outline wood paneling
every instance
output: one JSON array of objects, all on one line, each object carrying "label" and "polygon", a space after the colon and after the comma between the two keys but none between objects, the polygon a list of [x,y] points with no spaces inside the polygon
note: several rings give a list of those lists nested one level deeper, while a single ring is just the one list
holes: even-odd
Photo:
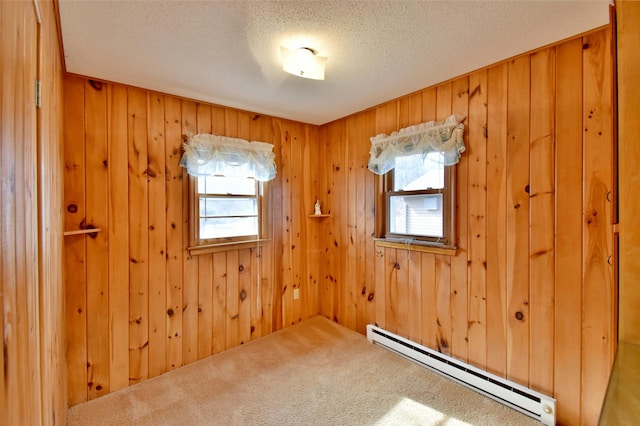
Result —
[{"label": "wood paneling", "polygon": [[[110,391],[248,341],[320,313],[362,333],[369,322],[558,398],[558,418],[561,423],[595,424],[615,350],[615,287],[608,261],[612,251],[611,206],[606,197],[612,186],[611,72],[610,33],[606,29],[492,66],[319,127],[105,83],[107,119],[105,123],[108,160],[106,173],[86,171],[95,147],[89,147],[84,124],[103,116],[103,110],[92,107],[85,92],[94,89],[85,78],[68,76],[65,86],[67,138],[78,138],[66,144],[68,195],[78,202],[76,213],[64,213],[68,220],[87,216],[91,207],[88,184],[107,189],[107,220],[101,226],[108,241],[107,261],[109,331],[104,337],[109,352],[108,382],[102,386]],[[456,256],[422,253],[402,247],[376,247],[373,238],[381,233],[382,180],[366,170],[370,136],[425,121],[444,118],[453,112],[466,115],[466,151],[456,169]],[[195,256],[189,255],[189,178],[178,165],[183,136],[200,131],[274,143],[279,174],[268,186],[270,242],[264,246]],[[86,272],[68,277],[67,304],[81,309],[68,308],[70,361],[70,404],[95,397],[88,387],[87,352],[96,350],[87,339],[97,325],[89,321],[91,305],[89,282],[93,272],[87,235],[67,238],[67,267],[86,268]],[[316,198],[321,201],[326,218],[310,218]]]},{"label": "wood paneling", "polygon": [[620,282],[620,322],[619,326],[620,340],[635,344],[640,344],[640,310],[636,307],[640,306],[640,288],[637,284],[640,280],[640,264],[637,260],[640,255],[640,227],[635,225],[640,214],[640,204],[637,200],[637,189],[640,184],[640,176],[637,165],[640,158],[640,146],[635,142],[640,134],[640,120],[637,113],[640,108],[640,87],[638,83],[640,76],[640,34],[637,29],[640,22],[640,3],[629,1],[620,1],[615,3],[617,11],[618,75],[618,119],[619,153],[619,220],[621,229],[620,238],[619,278]]},{"label": "wood paneling", "polygon": [[[0,196],[2,203],[0,214],[0,321],[3,339],[0,375],[0,419],[8,424],[64,424],[66,416],[66,399],[64,333],[64,285],[62,273],[62,164],[62,69],[53,2],[1,2],[0,7],[0,126],[1,137],[0,152]],[[37,108],[35,102],[35,80],[41,81],[41,106]]]},{"label": "wood paneling", "polygon": [[39,76],[41,83],[41,106],[38,113],[38,176],[39,246],[38,251],[40,323],[41,377],[40,397],[42,402],[41,417],[43,425],[59,425],[66,423],[67,388],[66,384],[67,376],[65,361],[64,293],[63,268],[63,195],[61,189],[63,185],[63,146],[62,142],[63,126],[63,70],[61,50],[58,36],[56,3],[49,1],[38,1],[42,21],[40,27],[40,63]]},{"label": "wood paneling", "polygon": [[[615,350],[616,289],[608,259],[613,253],[611,206],[606,197],[612,189],[612,112],[610,34],[607,28],[594,33],[528,54],[390,102],[324,126],[320,134],[332,140],[325,170],[333,175],[331,190],[340,201],[339,212],[332,218],[335,243],[328,246],[331,258],[336,260],[331,279],[320,291],[321,312],[334,312],[334,320],[355,329],[347,314],[355,299],[357,313],[365,299],[348,295],[361,293],[362,283],[349,278],[365,276],[369,267],[351,247],[357,240],[358,212],[361,187],[365,184],[365,200],[378,200],[375,207],[380,209],[381,180],[368,186],[359,177],[356,156],[369,150],[369,137],[423,121],[445,118],[449,113],[467,114],[465,125],[467,149],[456,169],[456,256],[415,252],[407,249],[377,246],[372,254],[375,290],[371,322],[445,353],[558,398],[558,421],[564,424],[596,424]],[[373,130],[357,117],[372,112]],[[384,225],[377,221],[376,231],[379,236]]]},{"label": "wood paneling", "polygon": [[575,361],[581,357],[582,335],[582,257],[575,254],[581,252],[582,244],[582,192],[575,189],[582,187],[583,166],[582,141],[582,40],[578,39],[556,47],[556,129],[555,152],[555,219],[556,225],[555,248],[555,286],[554,319],[555,323],[554,362],[554,393],[558,401],[559,420],[566,424],[571,419],[579,419],[581,408],[580,394],[574,390],[581,388],[581,365]]},{"label": "wood paneling", "polygon": [[[100,232],[66,237],[65,246],[69,387],[70,406],[127,386],[296,323],[318,313],[318,284],[306,278],[311,270],[307,263],[319,261],[321,255],[307,256],[311,235],[320,240],[321,228],[306,217],[320,189],[308,175],[310,169],[321,172],[316,155],[324,159],[326,150],[318,141],[319,127],[187,100],[153,92],[69,75],[65,77],[65,221],[68,230],[96,227]],[[278,166],[278,177],[267,185],[271,223],[267,245],[192,256],[189,252],[189,178],[179,163],[185,136],[199,131],[274,143]],[[293,300],[293,288],[300,289],[300,299]],[[290,283],[288,288],[280,288],[280,283]]]},{"label": "wood paneling", "polygon": [[583,46],[583,190],[583,274],[582,297],[583,306],[582,325],[582,416],[586,419],[593,419],[599,415],[616,349],[616,316],[617,290],[613,282],[613,245],[611,196],[612,186],[612,104],[611,46],[610,31],[585,36]]}]

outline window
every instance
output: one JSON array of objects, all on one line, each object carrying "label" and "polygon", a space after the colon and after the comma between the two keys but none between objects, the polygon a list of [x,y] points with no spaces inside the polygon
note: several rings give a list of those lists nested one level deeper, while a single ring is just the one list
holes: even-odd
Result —
[{"label": "window", "polygon": [[259,182],[253,178],[230,177],[220,176],[199,176],[192,178],[192,205],[193,217],[192,224],[194,239],[191,245],[200,246],[208,246],[259,240],[264,238],[264,217],[263,213],[265,183]]},{"label": "window", "polygon": [[453,168],[445,165],[444,155],[440,152],[430,152],[425,155],[421,153],[407,156],[403,156],[395,158],[395,168],[386,174],[386,239],[414,240],[432,245],[445,246],[454,246],[454,223],[453,188],[454,172]]},{"label": "window", "polygon": [[267,182],[275,178],[276,174],[275,156],[272,143],[254,141],[209,134],[191,135],[184,145],[180,165],[186,168],[189,177],[190,217],[190,242],[189,253],[195,254],[226,249],[228,245],[252,242],[259,244],[266,236],[268,218],[266,196]]}]

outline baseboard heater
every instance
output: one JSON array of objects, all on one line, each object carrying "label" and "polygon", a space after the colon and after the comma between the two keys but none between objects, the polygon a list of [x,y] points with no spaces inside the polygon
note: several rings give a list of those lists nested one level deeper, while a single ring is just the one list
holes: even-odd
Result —
[{"label": "baseboard heater", "polygon": [[392,333],[373,325],[367,325],[367,339],[372,343],[379,345],[446,377],[535,419],[546,425],[555,425],[555,399],[508,380],[482,370]]}]

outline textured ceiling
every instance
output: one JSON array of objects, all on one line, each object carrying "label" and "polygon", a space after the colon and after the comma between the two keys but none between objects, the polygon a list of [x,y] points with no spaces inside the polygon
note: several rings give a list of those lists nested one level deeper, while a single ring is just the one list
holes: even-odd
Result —
[{"label": "textured ceiling", "polygon": [[[159,1],[81,1],[59,0],[65,60],[68,72],[131,85],[195,99],[314,124],[322,124],[513,56],[607,24],[609,0],[571,1],[487,1]],[[283,72],[280,63],[280,45],[291,48],[310,47],[328,58],[325,81],[302,79]]]}]

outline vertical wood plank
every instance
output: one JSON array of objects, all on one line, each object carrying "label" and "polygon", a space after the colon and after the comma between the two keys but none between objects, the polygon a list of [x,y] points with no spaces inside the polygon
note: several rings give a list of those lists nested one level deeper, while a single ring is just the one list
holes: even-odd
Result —
[{"label": "vertical wood plank", "polygon": [[213,254],[202,254],[198,256],[198,337],[197,341],[198,349],[198,359],[201,359],[212,354],[213,342],[212,343],[213,333]]},{"label": "vertical wood plank", "polygon": [[[68,401],[70,406],[87,400],[87,373],[86,286],[85,236],[79,235],[65,238],[65,266],[66,334],[66,349],[68,380]],[[64,146],[64,204],[65,208],[64,223],[64,230],[78,230],[85,222],[85,148],[84,134],[85,130],[84,105],[84,80],[77,77],[65,77],[64,112]],[[3,152],[3,159],[12,158]],[[9,166],[3,162],[5,170]],[[10,204],[5,202],[5,206]]]},{"label": "vertical wood plank", "polygon": [[[461,157],[459,163],[454,166],[451,172],[455,173],[455,206],[454,217],[456,237],[457,255],[451,259],[451,320],[452,330],[451,351],[452,355],[467,362],[469,355],[469,327],[475,327],[475,323],[470,326],[468,307],[469,292],[468,273],[468,264],[470,256],[468,239],[469,217],[468,183],[469,179],[469,158],[473,156],[477,148],[469,143],[470,135],[474,135],[470,126],[469,107],[470,83],[468,76],[452,81],[452,113],[466,115],[465,128],[465,144],[467,148],[465,152]],[[474,98],[472,102],[477,103],[484,88],[480,87],[480,83],[474,80],[472,88]]]},{"label": "vertical wood plank", "polygon": [[[108,311],[109,307],[108,284],[107,231],[86,237],[87,287],[87,365],[87,384],[88,399],[93,399],[109,392],[109,340],[104,338],[109,336]],[[106,229],[108,224],[107,205],[107,118],[106,87],[92,84],[91,80],[85,80],[86,132],[85,136],[86,174],[86,221],[85,226]]]},{"label": "vertical wood plank", "polygon": [[134,384],[148,378],[149,312],[149,283],[148,204],[148,186],[147,182],[148,164],[147,129],[147,96],[145,91],[138,89],[128,88],[128,127],[129,191],[129,253],[130,257],[129,274],[130,285],[129,290],[130,317],[129,350],[129,383]]},{"label": "vertical wood plank", "polygon": [[165,100],[163,95],[156,93],[148,93],[148,168],[147,172],[149,205],[149,233],[148,237],[149,247],[149,377],[153,377],[165,372],[167,363],[165,339],[166,328],[167,272],[167,236],[166,231],[167,211],[166,207],[167,191],[166,187],[165,132]]},{"label": "vertical wood plank", "polygon": [[[28,382],[23,384],[26,413],[24,420],[35,424],[42,414],[41,386],[40,331],[38,256],[39,244],[38,221],[39,210],[38,199],[38,134],[36,114],[34,80],[40,77],[38,58],[42,53],[39,44],[38,26],[35,10],[27,6],[23,8],[25,29],[22,49],[24,60],[24,68],[21,74],[22,87],[16,85],[18,100],[21,106],[18,113],[23,118],[16,129],[21,129],[22,135],[17,135],[16,141],[21,141],[19,148],[22,152],[22,161],[17,160],[15,187],[19,202],[16,209],[17,229],[16,239],[18,272],[17,277],[19,304],[18,327],[22,330],[24,353],[21,359],[25,366]],[[20,167],[22,171],[18,174]]]},{"label": "vertical wood plank", "polygon": [[[63,217],[64,213],[63,198],[63,119],[63,76],[56,22],[57,13],[52,2],[40,4],[42,14],[40,75],[43,98],[39,120],[40,131],[38,135],[38,170],[40,207],[39,232],[40,243],[39,256],[40,341],[42,385],[42,418],[47,419],[54,424],[65,424],[67,404],[64,328],[64,286]],[[0,365],[5,365],[0,355]]]},{"label": "vertical wood plank", "polygon": [[583,167],[582,120],[582,39],[577,39],[557,47],[556,60],[556,102],[555,187],[555,214],[556,226],[555,249],[555,314],[554,395],[557,400],[557,421],[562,424],[581,423],[581,370],[581,363],[575,361],[581,358],[582,302],[582,191],[577,191],[582,185]]},{"label": "vertical wood plank", "polygon": [[384,329],[388,329],[386,321],[386,304],[387,302],[385,290],[386,286],[386,280],[385,267],[386,263],[385,254],[385,248],[376,245],[375,250],[375,263],[374,267],[375,271],[375,296],[376,300],[375,309],[375,324]]},{"label": "vertical wood plank", "polygon": [[397,250],[392,248],[385,248],[385,275],[385,329],[393,333],[398,333],[398,292],[397,288],[398,282],[397,276],[400,265],[397,260]]},{"label": "vertical wood plank", "polygon": [[[2,198],[0,221],[0,245],[2,256],[0,260],[0,299],[2,303],[0,312],[3,335],[3,349],[2,354],[3,366],[1,374],[2,380],[1,386],[3,399],[0,403],[0,407],[9,422],[19,423],[24,415],[21,400],[19,373],[16,363],[18,359],[18,343],[13,332],[17,313],[17,309],[15,297],[16,277],[15,265],[17,253],[15,247],[16,207],[15,187],[10,178],[15,175],[16,148],[15,127],[16,118],[15,99],[16,95],[11,74],[5,70],[6,64],[13,64],[17,58],[14,52],[17,40],[16,22],[20,22],[18,4],[4,4],[0,8],[0,58],[2,66],[0,70],[2,96],[0,100],[0,132],[2,137],[0,141],[0,194]],[[68,332],[72,329],[67,322]],[[70,117],[66,114],[65,121]]]},{"label": "vertical wood plank", "polygon": [[506,377],[507,334],[506,269],[506,211],[507,207],[506,194],[507,152],[507,91],[508,65],[505,63],[488,69],[487,118],[487,205],[491,208],[487,215],[486,253],[487,259],[486,284],[487,302],[487,371]]},{"label": "vertical wood plank", "polygon": [[110,390],[114,391],[129,386],[129,246],[128,145],[128,123],[127,88],[118,85],[108,85],[109,105],[108,178],[109,182],[108,209],[109,222],[108,227],[109,249],[108,255],[109,277],[109,300]]},{"label": "vertical wood plank", "polygon": [[391,306],[395,307],[396,333],[404,337],[408,338],[411,318],[409,317],[410,303],[409,264],[409,258],[410,250],[401,249],[397,249],[395,258],[396,262],[395,279],[391,281],[392,297],[393,295],[393,286],[395,283],[395,303]]},{"label": "vertical wood plank", "polygon": [[608,262],[612,252],[612,226],[611,207],[607,197],[612,188],[611,174],[612,162],[611,60],[609,53],[611,38],[610,31],[603,31],[583,37],[583,127],[584,171],[583,194],[585,215],[583,225],[583,292],[582,355],[582,419],[584,423],[593,424],[597,423],[616,347],[615,319],[610,313],[615,312],[615,293],[612,270]]},{"label": "vertical wood plank", "polygon": [[[367,290],[366,301],[367,307],[366,320],[367,324],[374,324],[376,317],[376,306],[377,302],[376,295],[375,273],[376,253],[374,239],[377,235],[376,230],[376,201],[379,197],[380,187],[379,183],[381,179],[376,175],[370,172],[365,165],[365,227],[364,232],[366,240],[365,247],[365,281],[367,285]],[[367,148],[370,148],[370,137],[375,135],[376,115],[375,110],[371,109],[366,116],[366,121],[365,140]],[[366,165],[368,165],[368,149],[363,149],[366,154]],[[419,328],[419,321],[417,327],[418,342],[420,333]],[[419,313],[419,307],[415,310]],[[415,286],[419,286],[419,282]]]},{"label": "vertical wood plank", "polygon": [[470,264],[468,269],[469,275],[468,313],[469,329],[468,333],[469,347],[469,362],[485,370],[487,362],[487,306],[486,275],[487,261],[486,250],[487,182],[487,72],[483,70],[472,74],[470,78],[469,131],[469,143],[471,150],[468,155],[469,163],[468,190],[468,236],[469,252],[468,257]]},{"label": "vertical wood plank", "polygon": [[249,342],[251,339],[251,301],[252,297],[251,288],[251,249],[245,249],[239,250],[238,281],[238,291],[239,305],[238,312],[239,316],[238,320],[239,334],[239,343],[242,344]]},{"label": "vertical wood plank", "polygon": [[[204,322],[199,321],[199,326],[202,334],[208,334],[209,338],[205,337],[205,344],[209,344],[209,353],[217,353],[223,351],[226,347],[225,329],[226,325],[226,257],[224,253],[214,253],[207,262],[213,262],[213,281],[211,289],[204,289],[205,292],[211,291],[211,303],[209,307],[212,311],[210,321],[208,317]],[[210,106],[210,111],[211,115],[210,129],[206,130],[213,134],[220,135],[225,135],[226,117],[225,107]],[[204,291],[201,285],[200,292]],[[204,326],[209,323],[210,327]],[[198,123],[200,126],[200,119]]]},{"label": "vertical wood plank", "polygon": [[530,60],[528,56],[512,60],[508,65],[508,73],[507,152],[507,271],[508,332],[507,337],[507,378],[528,386],[529,376],[529,326],[530,322],[529,311],[529,229],[529,138]]},{"label": "vertical wood plank", "polygon": [[357,195],[356,184],[356,171],[354,146],[357,144],[355,131],[357,116],[353,115],[346,118],[346,136],[344,149],[342,153],[345,166],[344,185],[342,193],[343,199],[340,205],[347,226],[343,235],[343,252],[340,266],[342,282],[341,289],[342,296],[341,305],[342,323],[355,330],[356,324],[356,288],[357,273],[356,258],[357,254],[356,239],[357,214],[355,210],[355,199]]},{"label": "vertical wood plank", "polygon": [[167,264],[166,269],[167,278],[166,285],[166,370],[172,370],[182,365],[182,313],[183,299],[182,295],[183,283],[183,235],[188,234],[188,227],[184,227],[183,210],[183,197],[188,198],[187,194],[183,192],[183,169],[179,165],[182,143],[182,120],[181,101],[177,98],[170,96],[165,96],[165,156],[166,190],[166,223],[165,228],[167,242],[166,253]]},{"label": "vertical wood plank", "polygon": [[292,219],[291,184],[292,180],[291,169],[291,156],[292,136],[288,126],[283,129],[283,134],[280,152],[282,171],[282,183],[281,198],[282,214],[280,218],[282,222],[282,244],[275,249],[282,254],[281,273],[282,281],[280,284],[282,325],[287,326],[293,324],[293,313],[292,309],[294,284],[293,280],[292,257],[291,248],[292,244]]},{"label": "vertical wood plank", "polygon": [[554,312],[554,286],[555,282],[554,247],[555,226],[554,213],[554,190],[555,176],[554,171],[555,129],[555,49],[551,48],[537,52],[531,56],[531,119],[530,150],[530,268],[530,387],[546,394],[553,394]]},{"label": "vertical wood plank", "polygon": [[408,260],[407,264],[408,274],[408,289],[409,307],[408,312],[409,316],[409,320],[407,335],[410,340],[417,342],[421,342],[422,332],[422,290],[421,273],[422,269],[421,262],[421,253],[414,251],[407,251]]},{"label": "vertical wood plank", "polygon": [[[198,319],[197,315],[198,303],[198,284],[196,279],[198,272],[198,258],[190,255],[187,249],[191,239],[189,221],[190,213],[191,187],[190,182],[193,178],[188,175],[184,168],[182,174],[182,209],[183,231],[182,251],[183,257],[182,302],[182,361],[184,365],[197,360],[197,347]],[[195,102],[183,100],[181,109],[182,115],[182,133],[183,139],[193,134],[197,134],[197,110]]]},{"label": "vertical wood plank", "polygon": [[239,280],[239,254],[238,250],[232,250],[227,252],[226,261],[227,280],[226,303],[226,348],[228,349],[239,345],[240,341],[239,326]]},{"label": "vertical wood plank", "polygon": [[[302,247],[306,240],[305,229],[303,225],[304,209],[304,200],[302,187],[303,183],[302,156],[307,144],[302,125],[298,123],[289,122],[288,126],[291,132],[291,146],[290,156],[291,178],[290,182],[291,188],[290,221],[290,242],[291,264],[291,300],[290,323],[294,324],[301,321],[303,312],[302,305],[302,301],[307,299],[306,288],[302,288],[305,281],[303,278],[306,274]],[[292,294],[295,289],[299,289],[299,295],[297,300]]]},{"label": "vertical wood plank", "polygon": [[250,340],[262,337],[262,332],[264,317],[264,310],[262,301],[263,295],[262,277],[264,272],[261,266],[261,258],[262,248],[259,246],[250,249],[250,271],[249,286],[250,290],[248,292],[250,296]]},{"label": "vertical wood plank", "polygon": [[447,355],[451,355],[451,295],[451,264],[450,257],[445,255],[435,255],[435,280],[436,312],[437,316],[436,321],[436,349],[440,352]]},{"label": "vertical wood plank", "polygon": [[435,263],[435,255],[430,253],[421,253],[421,271],[422,293],[421,303],[422,309],[422,336],[421,343],[426,346],[435,350],[437,347],[437,322],[438,318],[437,313],[437,289]]},{"label": "vertical wood plank", "polygon": [[367,116],[364,112],[357,115],[354,149],[355,185],[356,193],[351,197],[355,202],[355,210],[356,216],[354,225],[356,248],[356,263],[353,267],[356,275],[354,282],[354,291],[355,305],[353,308],[355,312],[355,330],[363,334],[366,334],[367,314],[367,277],[366,268],[367,266],[365,257],[366,253],[366,223],[365,218],[366,214],[365,173],[371,173],[367,170],[369,141],[365,133]]},{"label": "vertical wood plank", "polygon": [[227,296],[227,261],[225,252],[218,252],[213,254],[213,269],[214,273],[213,284],[213,319],[212,342],[212,349],[213,353],[219,353],[227,348],[226,336]]},{"label": "vertical wood plank", "polygon": [[7,329],[8,338],[3,336],[3,345],[11,346],[14,350],[14,357],[6,357],[11,363],[19,385],[14,388],[18,391],[16,397],[18,403],[14,410],[19,413],[19,420],[28,422],[31,413],[28,408],[31,383],[19,383],[25,378],[30,379],[29,369],[30,359],[28,350],[30,341],[28,334],[29,316],[26,291],[29,285],[26,274],[27,244],[27,226],[26,219],[28,204],[26,169],[25,161],[28,161],[31,142],[28,138],[27,120],[30,111],[24,92],[24,84],[30,69],[31,55],[27,54],[27,39],[30,32],[26,22],[30,9],[21,6],[17,11],[17,21],[23,23],[23,31],[15,30],[15,45],[16,59],[23,55],[24,60],[16,62],[15,72],[9,79],[13,87],[7,88],[13,98],[14,120],[11,137],[14,143],[10,143],[15,151],[8,156],[13,161],[9,169],[10,188],[8,205],[12,210],[9,214],[9,223],[14,226],[8,232],[12,262],[9,268],[12,272],[7,288],[10,302],[7,317],[11,319]]},{"label": "vertical wood plank", "polygon": [[[319,238],[318,234],[321,223],[317,221],[308,220],[307,215],[318,196],[316,175],[320,174],[317,169],[318,154],[315,137],[309,126],[304,126],[304,143],[301,154],[301,167],[308,172],[301,174],[301,196],[298,210],[301,220],[301,230],[303,238],[301,242],[301,258],[305,271],[301,275],[301,319],[309,318],[317,304],[317,286],[316,271],[318,262],[316,258],[318,249]],[[313,163],[310,158],[314,158]]]}]

